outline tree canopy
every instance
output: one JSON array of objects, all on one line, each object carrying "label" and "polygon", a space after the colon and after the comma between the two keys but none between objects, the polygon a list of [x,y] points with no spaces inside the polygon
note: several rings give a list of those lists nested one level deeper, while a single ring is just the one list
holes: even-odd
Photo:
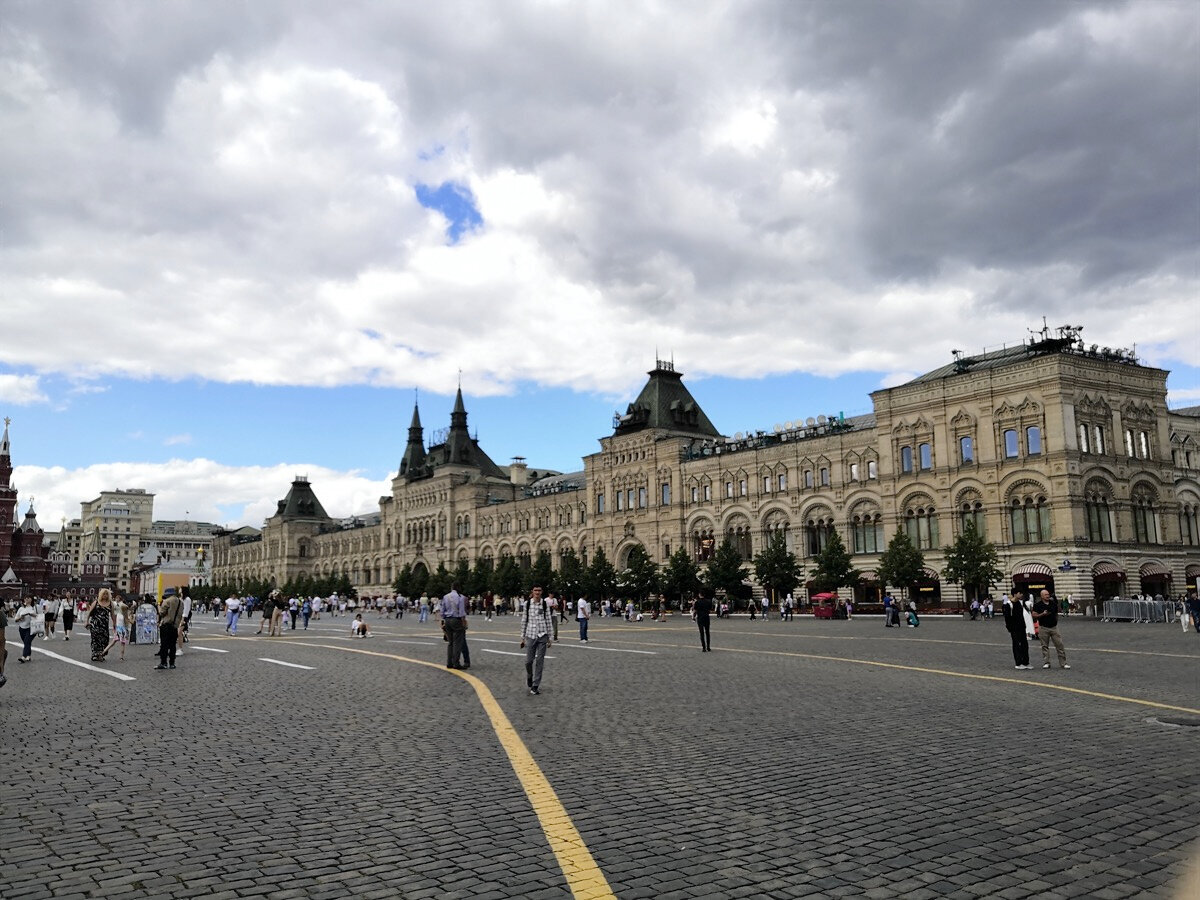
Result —
[{"label": "tree canopy", "polygon": [[908,590],[918,581],[924,571],[924,557],[920,550],[914,546],[906,531],[899,527],[879,561],[878,572],[880,580],[884,585],[891,585],[899,587],[907,594]]},{"label": "tree canopy", "polygon": [[1004,574],[999,564],[999,556],[994,544],[986,540],[979,533],[973,520],[967,519],[963,531],[947,551],[943,575],[948,582],[961,585],[966,589],[967,599],[986,596],[994,583],[1002,579]]},{"label": "tree canopy", "polygon": [[753,565],[757,579],[765,588],[778,596],[782,596],[792,592],[803,576],[803,566],[792,552],[787,549],[786,542],[783,534],[775,534],[764,549],[754,558]]}]

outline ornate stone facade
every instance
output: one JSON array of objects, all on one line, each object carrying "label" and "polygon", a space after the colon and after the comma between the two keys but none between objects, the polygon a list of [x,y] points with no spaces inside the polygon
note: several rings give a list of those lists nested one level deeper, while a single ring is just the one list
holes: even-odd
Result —
[{"label": "ornate stone facade", "polygon": [[777,532],[806,563],[836,529],[866,575],[856,594],[870,600],[884,587],[872,579],[879,556],[898,526],[905,528],[925,553],[928,578],[919,586],[925,601],[961,599],[960,589],[938,583],[945,551],[970,518],[1000,550],[1007,584],[1046,585],[1082,600],[1132,592],[1179,593],[1200,578],[1200,408],[1170,411],[1166,405],[1166,371],[1138,364],[1129,353],[1084,347],[1071,331],[953,362],[902,385],[872,393],[873,415],[792,422],[752,435],[720,436],[669,363],[659,362],[642,392],[576,474],[531,473],[521,461],[498,467],[468,435],[460,390],[446,438],[427,449],[415,410],[401,467],[377,514],[347,526],[327,516],[306,481],[299,479],[261,533],[246,529],[218,536],[213,546],[215,583],[264,578],[280,583],[299,574],[346,574],[362,593],[385,592],[403,564],[427,567],[510,555],[525,563],[547,552],[555,562],[567,547],[586,558],[600,547],[621,568],[633,546],[641,545],[660,562],[681,545],[702,562],[726,536],[749,558]]}]

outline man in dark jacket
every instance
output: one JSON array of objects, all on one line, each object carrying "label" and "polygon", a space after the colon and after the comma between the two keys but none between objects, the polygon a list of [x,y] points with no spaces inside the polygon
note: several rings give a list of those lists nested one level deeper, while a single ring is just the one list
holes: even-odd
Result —
[{"label": "man in dark jacket", "polygon": [[175,588],[168,588],[164,593],[164,598],[159,610],[160,649],[158,655],[161,661],[155,668],[159,670],[175,668],[178,635],[183,613],[183,608]]},{"label": "man in dark jacket", "polygon": [[1032,609],[1032,616],[1038,627],[1038,634],[1042,649],[1043,663],[1042,669],[1051,669],[1049,648],[1052,640],[1056,649],[1060,669],[1070,669],[1064,644],[1058,631],[1058,606],[1048,590],[1042,590]]},{"label": "man in dark jacket", "polygon": [[1010,634],[1016,669],[1031,669],[1029,662],[1029,647],[1023,608],[1024,598],[1024,593],[1018,590],[1013,592],[1011,599],[1006,595],[1003,601],[1003,611],[1005,626]]}]

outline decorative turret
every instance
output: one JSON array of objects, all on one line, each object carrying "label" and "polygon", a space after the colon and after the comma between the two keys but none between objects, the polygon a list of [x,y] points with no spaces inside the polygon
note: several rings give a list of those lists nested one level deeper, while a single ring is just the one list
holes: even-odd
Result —
[{"label": "decorative turret", "polygon": [[297,476],[293,482],[288,494],[283,500],[279,501],[276,515],[286,519],[325,519],[329,518],[316,496],[306,476]]},{"label": "decorative turret", "polygon": [[33,498],[31,497],[28,509],[21,527],[21,532],[42,534],[43,530],[39,526],[33,504]]},{"label": "decorative turret", "polygon": [[452,464],[465,464],[471,462],[471,441],[467,428],[467,415],[460,386],[456,395],[455,404],[451,414],[451,423],[447,441],[448,462]]},{"label": "decorative turret", "polygon": [[425,474],[427,469],[422,426],[420,421],[418,405],[414,402],[414,409],[411,423],[408,430],[408,440],[404,454],[400,464],[399,475],[410,481]]},{"label": "decorative turret", "polygon": [[626,413],[614,415],[614,435],[621,435],[652,429],[711,437],[720,435],[682,382],[682,373],[675,371],[673,361],[657,360],[655,369],[649,372],[649,380],[635,401],[627,406]]}]

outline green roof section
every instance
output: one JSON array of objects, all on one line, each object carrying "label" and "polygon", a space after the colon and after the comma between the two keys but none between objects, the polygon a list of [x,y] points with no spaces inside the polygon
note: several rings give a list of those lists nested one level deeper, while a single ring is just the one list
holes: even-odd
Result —
[{"label": "green roof section", "polygon": [[682,382],[682,373],[675,371],[673,362],[657,360],[655,369],[648,373],[649,379],[635,401],[629,405],[624,415],[618,414],[614,419],[614,435],[625,435],[648,429],[661,430],[708,437],[720,437],[719,433]]},{"label": "green roof section", "polygon": [[286,519],[328,519],[329,517],[318,500],[306,476],[296,476],[286,497],[278,502],[276,515]]}]

